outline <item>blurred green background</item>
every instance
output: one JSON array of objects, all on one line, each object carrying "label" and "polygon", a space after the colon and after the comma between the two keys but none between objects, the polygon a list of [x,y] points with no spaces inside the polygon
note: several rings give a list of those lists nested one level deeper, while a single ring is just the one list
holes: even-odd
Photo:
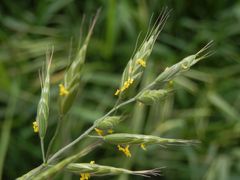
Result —
[{"label": "blurred green background", "polygon": [[[168,66],[172,65],[188,55],[195,53],[205,44],[211,40],[215,40],[214,55],[198,64],[191,70],[174,81],[175,91],[164,101],[150,107],[134,105],[124,109],[123,113],[131,112],[128,117],[115,131],[158,135],[164,137],[192,139],[200,139],[203,143],[197,147],[171,147],[166,149],[156,146],[150,146],[146,152],[133,147],[133,157],[129,160],[112,145],[104,145],[81,160],[87,162],[94,160],[100,164],[129,168],[134,170],[147,169],[165,166],[162,177],[155,177],[151,179],[234,180],[240,179],[240,47],[240,1],[219,0],[215,1],[207,0],[176,1],[144,0],[98,0],[94,1],[60,0],[43,0],[35,1],[29,0],[17,1],[1,0],[0,6],[0,154],[0,174],[3,180],[14,179],[40,164],[42,160],[39,140],[37,135],[33,133],[32,127],[40,94],[40,87],[38,72],[44,62],[46,50],[53,45],[55,50],[53,60],[53,68],[51,90],[51,109],[47,143],[52,135],[56,125],[58,109],[58,105],[56,100],[58,93],[58,84],[63,77],[64,69],[69,63],[69,59],[73,58],[79,41],[81,25],[84,14],[85,18],[82,36],[86,34],[90,23],[98,8],[102,8],[88,51],[79,95],[74,106],[69,114],[56,144],[55,150],[77,137],[98,118],[114,105],[116,99],[113,95],[119,84],[122,72],[133,52],[138,34],[142,32],[143,37],[147,30],[150,18],[153,13],[153,23],[163,7],[167,6],[172,10],[171,15],[163,31],[158,38],[142,81],[141,86],[146,85]],[[79,176],[66,173],[60,173],[54,178],[64,180],[79,179]],[[114,177],[92,178],[93,179],[145,179],[141,177],[125,176]],[[75,146],[75,151],[84,148],[86,141]]]}]

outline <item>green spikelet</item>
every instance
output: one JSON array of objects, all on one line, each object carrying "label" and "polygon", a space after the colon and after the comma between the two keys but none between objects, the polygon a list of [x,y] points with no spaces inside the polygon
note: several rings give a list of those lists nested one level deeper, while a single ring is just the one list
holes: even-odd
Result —
[{"label": "green spikelet", "polygon": [[118,168],[110,166],[106,166],[93,163],[72,163],[67,166],[66,170],[77,174],[82,174],[86,173],[90,175],[91,176],[101,176],[112,175],[129,174],[142,176],[146,177],[153,176],[158,176],[160,172],[160,168],[150,170],[134,171],[129,170],[121,168]]},{"label": "green spikelet", "polygon": [[118,145],[119,144],[124,144],[129,145],[133,144],[142,145],[140,144],[149,145],[154,144],[163,145],[180,144],[187,145],[196,144],[200,142],[196,140],[189,140],[175,139],[163,138],[156,136],[149,135],[135,134],[119,133],[117,134],[113,134],[104,136],[103,139],[105,141],[109,143]]},{"label": "green spikelet", "polygon": [[47,57],[47,62],[45,71],[45,76],[44,78],[42,74],[41,81],[42,90],[41,93],[41,97],[38,106],[37,111],[37,115],[36,120],[38,125],[39,131],[39,136],[42,138],[44,138],[47,130],[49,113],[49,104],[50,86],[50,67],[52,59],[52,53],[50,57]]},{"label": "green spikelet", "polygon": [[145,67],[147,63],[147,61],[151,53],[156,40],[161,31],[165,24],[169,16],[169,11],[165,8],[160,15],[158,20],[157,21],[154,26],[146,36],[140,47],[138,49],[134,55],[129,61],[124,70],[121,81],[120,88],[116,91],[115,95],[121,94],[125,93],[125,91],[133,82],[135,87],[141,77]]},{"label": "green spikelet", "polygon": [[142,92],[137,98],[137,100],[147,105],[150,105],[165,98],[169,93],[171,91],[167,90],[146,90]]},{"label": "green spikelet", "polygon": [[206,52],[212,45],[213,41],[210,41],[207,45],[203,47],[200,51],[193,55],[191,55],[185,58],[178,63],[170,67],[165,69],[165,71],[160,74],[156,79],[154,83],[154,87],[157,88],[161,87],[168,82],[177,76],[188,70],[190,70],[188,69],[199,61],[209,56],[210,56],[211,52]]},{"label": "green spikelet", "polygon": [[60,94],[59,99],[60,97],[60,111],[62,115],[66,114],[68,112],[72,105],[76,96],[77,96],[80,80],[82,69],[83,66],[85,61],[87,49],[89,42],[91,36],[99,14],[99,11],[98,11],[89,30],[88,34],[82,46],[79,50],[74,60],[71,64],[69,68],[66,72],[64,77],[64,81],[62,85],[66,91],[67,93],[63,95]]},{"label": "green spikelet", "polygon": [[122,121],[121,116],[109,116],[107,117],[99,123],[97,120],[95,123],[96,124],[98,125],[95,127],[102,129],[112,129],[118,124]]}]

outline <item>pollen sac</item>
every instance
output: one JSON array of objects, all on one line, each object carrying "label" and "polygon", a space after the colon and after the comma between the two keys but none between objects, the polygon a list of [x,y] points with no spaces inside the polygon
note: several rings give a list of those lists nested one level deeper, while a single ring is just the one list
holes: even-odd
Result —
[{"label": "pollen sac", "polygon": [[100,136],[103,136],[104,135],[104,131],[98,128],[95,128],[96,133]]},{"label": "pollen sac", "polygon": [[127,157],[131,157],[131,153],[129,149],[130,146],[128,145],[125,146],[127,147],[123,147],[120,145],[116,146],[118,147],[118,150],[123,152],[126,156]]},{"label": "pollen sac", "polygon": [[59,84],[59,95],[62,96],[67,96],[69,93],[69,91],[65,88],[63,84]]},{"label": "pollen sac", "polygon": [[138,59],[137,61],[137,65],[138,64],[145,68],[146,66],[146,61],[145,61],[142,59]]},{"label": "pollen sac", "polygon": [[33,124],[33,129],[35,133],[38,133],[39,131],[39,127],[37,121],[34,121]]}]

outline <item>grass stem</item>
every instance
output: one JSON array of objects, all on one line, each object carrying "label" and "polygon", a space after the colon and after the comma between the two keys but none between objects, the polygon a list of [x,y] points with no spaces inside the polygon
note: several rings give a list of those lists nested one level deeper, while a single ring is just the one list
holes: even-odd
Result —
[{"label": "grass stem", "polygon": [[45,154],[44,145],[44,138],[40,138],[41,146],[42,156],[44,165],[46,162]]},{"label": "grass stem", "polygon": [[57,125],[57,126],[55,130],[54,134],[49,144],[47,149],[46,158],[48,159],[50,155],[52,147],[56,138],[57,137],[60,130],[60,128],[62,123],[63,117],[61,114],[58,120]]},{"label": "grass stem", "polygon": [[88,135],[95,127],[97,127],[100,122],[112,113],[122,107],[126,105],[135,101],[136,101],[136,97],[134,97],[120,104],[112,109],[106,114],[100,118],[95,121],[96,122],[98,123],[95,123],[88,129],[76,139],[69,144],[65,146],[56,152],[47,162],[48,164],[50,163],[73,146]]}]

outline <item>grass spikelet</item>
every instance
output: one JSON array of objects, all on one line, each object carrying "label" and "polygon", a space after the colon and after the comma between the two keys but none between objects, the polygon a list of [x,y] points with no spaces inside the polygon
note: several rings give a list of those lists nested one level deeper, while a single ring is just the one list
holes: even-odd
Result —
[{"label": "grass spikelet", "polygon": [[40,77],[41,87],[42,88],[41,92],[41,96],[40,100],[38,104],[36,121],[34,123],[33,121],[33,126],[34,132],[38,132],[39,134],[41,144],[41,148],[43,161],[45,164],[45,157],[44,142],[44,138],[46,134],[48,124],[49,110],[49,105],[50,85],[50,69],[53,53],[53,49],[52,47],[52,51],[50,55],[49,52],[47,52],[46,57],[46,65],[45,69],[42,70],[42,74],[38,77]]},{"label": "grass spikelet", "polygon": [[178,63],[170,67],[165,69],[156,79],[153,84],[153,86],[158,87],[160,87],[182,73],[188,70],[190,70],[188,69],[199,61],[211,55],[213,53],[210,51],[208,51],[211,46],[212,46],[213,42],[214,41],[211,41],[199,51],[196,54],[188,56],[182,60]]},{"label": "grass spikelet", "polygon": [[60,101],[60,110],[62,115],[66,114],[68,112],[72,105],[77,95],[80,82],[80,79],[83,65],[84,65],[87,49],[89,42],[91,36],[98,17],[100,10],[98,10],[96,15],[89,30],[88,34],[83,44],[79,49],[77,54],[75,58],[66,72],[64,78],[64,83],[59,85],[60,89],[59,95]]},{"label": "grass spikelet", "polygon": [[45,69],[42,70],[42,75],[40,75],[41,87],[42,88],[41,93],[41,97],[38,106],[37,111],[37,115],[36,120],[38,128],[40,138],[44,138],[47,130],[48,121],[49,111],[49,104],[50,86],[50,69],[53,53],[53,49],[51,53],[52,54],[47,53],[46,57],[47,61]]},{"label": "grass spikelet", "polygon": [[160,100],[165,98],[169,93],[171,91],[167,90],[146,90],[142,92],[137,98],[137,100],[147,105],[150,105]]},{"label": "grass spikelet", "polygon": [[191,140],[175,139],[163,138],[156,136],[148,135],[136,134],[118,133],[117,134],[113,134],[104,136],[103,139],[104,141],[109,143],[119,145],[117,144],[130,145],[142,145],[140,144],[149,145],[155,144],[162,145],[176,145],[180,144],[185,145],[192,145],[200,143],[199,141],[195,140]]},{"label": "grass spikelet", "polygon": [[125,68],[123,73],[121,82],[120,87],[116,92],[115,95],[118,95],[123,93],[127,89],[128,89],[133,82],[135,87],[136,86],[139,79],[140,79],[145,67],[146,67],[147,63],[147,61],[151,53],[156,40],[161,31],[165,24],[168,18],[170,13],[168,9],[164,9],[161,14],[160,14],[158,19],[153,27],[147,34],[144,40],[133,56],[129,61]]},{"label": "grass spikelet", "polygon": [[121,168],[118,168],[110,166],[106,166],[97,164],[89,163],[70,163],[66,168],[66,170],[77,174],[81,174],[83,173],[90,174],[90,176],[100,176],[113,175],[128,174],[142,176],[146,177],[155,176],[159,176],[161,171],[160,172],[161,168],[149,170],[135,171],[133,171]]},{"label": "grass spikelet", "polygon": [[107,130],[105,129],[112,129],[118,124],[122,121],[122,120],[121,116],[109,116],[107,117],[99,123],[98,121],[94,122],[98,124],[97,127],[98,128],[103,129]]}]

